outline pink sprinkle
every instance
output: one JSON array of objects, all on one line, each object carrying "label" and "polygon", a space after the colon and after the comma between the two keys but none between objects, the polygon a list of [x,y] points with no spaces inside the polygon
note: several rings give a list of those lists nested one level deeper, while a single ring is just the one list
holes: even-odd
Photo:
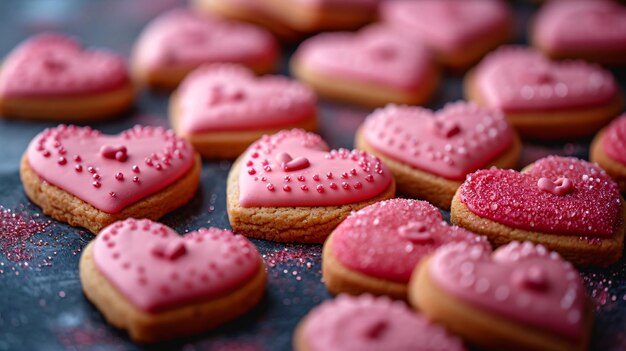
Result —
[{"label": "pink sprinkle", "polygon": [[365,178],[366,181],[371,182],[374,180],[373,176],[370,174],[368,174]]},{"label": "pink sprinkle", "polygon": [[332,179],[333,177],[333,176],[332,172],[328,172],[326,176],[327,176],[328,179]]},{"label": "pink sprinkle", "polygon": [[329,187],[332,189],[337,189],[338,187],[336,183],[332,182],[333,183],[330,183]]},{"label": "pink sprinkle", "polygon": [[350,186],[347,182],[342,182],[342,188],[346,189],[347,191],[350,187]]},{"label": "pink sprinkle", "polygon": [[65,157],[61,156],[60,158],[59,156],[58,163],[59,165],[63,165],[67,164],[67,161]]},{"label": "pink sprinkle", "polygon": [[118,181],[122,181],[124,178],[124,176],[122,172],[118,172],[115,176],[115,177]]},{"label": "pink sprinkle", "polygon": [[284,185],[283,188],[284,191],[289,192],[291,191],[291,187],[288,185]]},{"label": "pink sprinkle", "polygon": [[93,173],[92,174],[96,172],[95,168],[91,166],[90,165],[87,169],[89,173]]},{"label": "pink sprinkle", "polygon": [[81,162],[82,160],[80,156],[79,155],[75,155],[73,158],[74,161],[77,162]]},{"label": "pink sprinkle", "polygon": [[75,168],[74,166],[76,172],[82,172],[83,168],[82,165],[78,164],[76,166],[75,164]]},{"label": "pink sprinkle", "polygon": [[353,175],[357,175],[357,170],[354,168],[353,167],[350,171],[351,174]]},{"label": "pink sprinkle", "polygon": [[274,191],[275,189],[273,185],[274,184],[269,183],[271,184],[267,184],[266,187],[269,191]]},{"label": "pink sprinkle", "polygon": [[318,193],[322,193],[326,190],[324,188],[321,184],[316,186],[316,191],[317,189]]},{"label": "pink sprinkle", "polygon": [[91,184],[96,188],[100,188],[101,187],[101,183],[97,181],[95,181]]},{"label": "pink sprinkle", "polygon": [[303,175],[300,175],[296,178],[300,181],[303,182],[305,181],[305,177]]},{"label": "pink sprinkle", "polygon": [[312,179],[315,181],[319,181],[320,180],[320,176],[318,174],[314,174],[316,175],[313,175]]},{"label": "pink sprinkle", "polygon": [[307,186],[306,185],[302,185],[301,188],[303,191],[308,191],[309,190]]},{"label": "pink sprinkle", "polygon": [[250,168],[249,170],[248,168],[248,173],[249,175],[253,175],[256,174],[256,170],[254,168]]},{"label": "pink sprinkle", "polygon": [[46,151],[43,151],[42,155],[47,158],[50,156],[50,152],[48,150],[44,150]]},{"label": "pink sprinkle", "polygon": [[357,182],[353,185],[355,189],[360,189],[362,188],[362,184],[359,182]]},{"label": "pink sprinkle", "polygon": [[98,174],[93,174],[92,178],[95,180],[98,180],[102,177]]},{"label": "pink sprinkle", "polygon": [[132,171],[135,173],[139,173],[140,171],[139,167],[137,165],[133,165],[132,167]]},{"label": "pink sprinkle", "polygon": [[115,192],[110,192],[109,195],[114,198],[117,196]]},{"label": "pink sprinkle", "polygon": [[134,176],[133,178],[133,182],[138,183],[139,181],[139,177],[138,176]]}]

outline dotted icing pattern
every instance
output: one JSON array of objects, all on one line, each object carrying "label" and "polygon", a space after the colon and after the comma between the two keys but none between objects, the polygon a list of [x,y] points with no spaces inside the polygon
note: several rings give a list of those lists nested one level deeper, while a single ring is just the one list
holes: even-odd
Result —
[{"label": "dotted icing pattern", "polygon": [[116,136],[109,136],[88,127],[82,127],[61,125],[57,127],[46,129],[32,140],[27,150],[27,155],[30,166],[39,177],[107,213],[116,213],[136,202],[163,189],[185,175],[195,163],[193,148],[185,141],[175,136],[174,132],[160,127],[137,126]]},{"label": "dotted icing pattern", "polygon": [[[289,131],[285,130],[270,136],[266,135],[250,146],[241,158],[242,165],[239,177],[240,196],[239,200],[242,207],[326,206],[354,203],[374,197],[387,189],[392,180],[391,173],[378,158],[370,155],[363,151],[342,149],[329,151],[327,146],[318,135],[297,129]],[[296,167],[290,168],[286,160],[295,160],[301,158],[305,159]]]},{"label": "dotted icing pattern", "polygon": [[354,297],[347,295],[340,295],[333,300],[327,300],[311,311],[307,317],[303,332],[309,350],[313,351],[332,350],[355,351],[393,350],[402,351],[460,351],[465,349],[460,339],[447,333],[443,327],[432,323],[425,318],[413,312],[402,302],[392,300],[386,297],[375,297],[365,294],[358,297]]},{"label": "dotted icing pattern", "polygon": [[10,53],[4,61],[0,73],[0,95],[16,97],[42,97],[92,94],[110,91],[129,83],[129,79],[126,65],[123,58],[111,52],[97,49],[83,49],[79,42],[60,34],[44,33],[33,37],[27,40]]},{"label": "dotted icing pattern", "polygon": [[369,116],[364,125],[364,134],[368,144],[388,156],[413,167],[451,180],[463,180],[467,174],[482,167],[508,150],[513,142],[513,130],[500,113],[479,107],[470,103],[458,102],[445,105],[444,109],[435,113],[425,108],[393,105],[377,110]]},{"label": "dotted icing pattern", "polygon": [[618,91],[615,80],[611,73],[599,66],[581,61],[571,61],[555,62],[545,58],[538,52],[528,48],[515,46],[505,46],[491,53],[476,67],[474,77],[474,86],[487,106],[499,109],[505,112],[525,112],[570,109],[581,107],[593,107],[607,103],[614,99]]},{"label": "dotted icing pattern", "polygon": [[379,278],[407,284],[413,270],[423,257],[430,255],[438,248],[449,243],[462,242],[490,246],[485,238],[458,227],[447,224],[437,208],[424,201],[401,199],[392,199],[374,204],[353,213],[336,228],[332,236],[332,251],[337,260],[350,269]]},{"label": "dotted icing pattern", "polygon": [[602,146],[606,154],[612,159],[626,166],[626,113],[612,122],[607,128],[602,140]]},{"label": "dotted icing pattern", "polygon": [[450,245],[442,248],[433,255],[429,265],[429,276],[438,286],[454,296],[505,318],[554,333],[573,341],[579,341],[584,329],[585,293],[581,277],[571,264],[562,259],[557,253],[548,251],[545,247],[527,242],[513,242],[492,252],[484,246],[469,246],[464,243]]},{"label": "dotted icing pattern", "polygon": [[94,239],[93,258],[97,268],[117,290],[139,309],[148,312],[157,312],[199,301],[206,301],[235,290],[254,276],[258,272],[261,259],[255,247],[244,237],[225,230],[214,228],[207,229],[203,228],[182,237],[165,225],[147,220],[126,219],[108,226]]},{"label": "dotted icing pattern", "polygon": [[[460,188],[460,200],[476,215],[516,228],[546,233],[587,237],[611,237],[619,225],[621,206],[621,199],[617,185],[599,166],[574,158],[550,156],[534,163],[532,169],[528,172],[519,173],[515,171],[495,169],[481,170],[469,175]],[[562,178],[568,178],[573,189],[561,194],[546,191],[540,183],[544,179],[555,182]]]},{"label": "dotted icing pattern", "polygon": [[300,83],[281,76],[267,76],[257,79],[252,72],[240,66],[223,64],[204,66],[191,73],[183,82],[178,92],[178,98],[180,109],[180,129],[188,133],[194,134],[211,131],[232,131],[276,128],[303,121],[315,115],[317,98],[311,89]]}]

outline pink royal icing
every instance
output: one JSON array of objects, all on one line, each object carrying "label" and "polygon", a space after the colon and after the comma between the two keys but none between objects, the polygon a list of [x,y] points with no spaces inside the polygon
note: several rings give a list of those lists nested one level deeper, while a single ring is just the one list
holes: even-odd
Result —
[{"label": "pink royal icing", "polygon": [[571,1],[551,1],[541,8],[535,21],[534,33],[535,39],[543,46],[552,50],[560,50],[576,52],[593,51],[609,51],[626,47],[626,8],[614,1],[594,0],[575,0]]},{"label": "pink royal icing", "polygon": [[605,153],[612,159],[626,166],[626,114],[624,114],[616,119],[606,128],[605,133],[601,141]]},{"label": "pink royal icing", "polygon": [[434,68],[429,52],[424,46],[403,36],[399,36],[381,25],[373,25],[363,29],[356,33],[340,32],[319,34],[303,42],[299,47],[294,56],[300,64],[305,65],[311,69],[329,76],[351,79],[403,89],[416,89],[423,85],[425,80]]},{"label": "pink royal icing", "polygon": [[172,131],[161,128],[137,126],[116,136],[103,135],[99,131],[86,127],[60,125],[56,128],[46,129],[32,140],[27,150],[27,155],[30,166],[39,177],[107,213],[116,213],[128,206],[167,187],[185,175],[192,167],[195,161],[193,148],[184,140],[176,137]]},{"label": "pink royal icing", "polygon": [[0,95],[14,97],[46,97],[95,94],[110,91],[121,87],[129,83],[127,68],[123,58],[109,51],[98,49],[84,49],[78,41],[64,35],[51,33],[45,33],[34,36],[25,41],[12,51],[4,60],[0,72]]},{"label": "pink royal icing", "polygon": [[475,0],[469,1],[447,0],[422,0],[418,1],[410,0],[384,1],[381,6],[381,16],[383,21],[399,31],[420,39],[430,47],[441,52],[455,52],[464,49],[487,36],[493,35],[493,31],[500,31],[512,21],[512,15],[510,9],[502,0]]},{"label": "pink royal icing", "polygon": [[401,301],[393,301],[386,297],[374,297],[366,294],[356,297],[345,295],[340,295],[333,300],[326,301],[311,311],[307,317],[304,325],[303,334],[306,338],[307,350],[314,351],[366,351],[383,350],[406,351],[460,351],[465,349],[460,339],[447,333],[444,328],[429,321],[425,318],[411,310]]},{"label": "pink royal icing", "polygon": [[136,49],[137,60],[140,64],[155,68],[166,66],[195,66],[205,63],[228,62],[252,65],[262,61],[274,60],[278,54],[278,44],[269,32],[259,27],[249,24],[226,21],[213,17],[196,14],[188,10],[176,9],[162,14],[150,23],[139,39]]},{"label": "pink royal icing", "polygon": [[[325,142],[316,134],[295,129],[289,131],[285,130],[270,136],[265,136],[250,146],[241,158],[242,165],[239,176],[240,204],[244,207],[328,206],[349,204],[369,199],[378,195],[388,188],[392,180],[390,171],[379,160],[363,151],[342,149],[330,151]],[[300,160],[294,168],[290,162]]]},{"label": "pink royal icing", "polygon": [[429,265],[429,277],[442,289],[453,296],[493,314],[539,329],[553,333],[573,341],[579,341],[584,333],[585,323],[585,292],[581,277],[571,264],[562,259],[556,252],[549,252],[541,245],[536,246],[529,242],[513,242],[497,249],[491,254],[490,249],[483,246],[469,246],[465,243],[449,245],[440,249],[433,255]]},{"label": "pink royal icing", "polygon": [[364,135],[369,145],[388,156],[413,167],[448,179],[463,180],[465,175],[482,167],[508,150],[513,142],[513,131],[502,114],[470,103],[459,102],[446,105],[444,109],[435,113],[425,108],[393,105],[377,110],[369,116],[364,125]]},{"label": "pink royal icing", "polygon": [[567,61],[561,62],[551,61],[543,56],[538,52],[528,48],[511,46],[501,48],[490,54],[476,67],[474,77],[474,86],[487,106],[499,109],[505,112],[536,112],[578,108],[602,105],[607,103],[614,99],[618,92],[615,80],[611,73],[597,65],[587,63],[583,61]]},{"label": "pink royal icing", "polygon": [[337,227],[333,233],[331,241],[333,254],[338,261],[348,268],[370,276],[406,284],[409,280],[414,268],[420,261],[441,246],[449,243],[464,242],[489,246],[488,242],[485,238],[461,228],[447,224],[437,208],[424,201],[401,199],[393,199],[373,204],[353,213]]},{"label": "pink royal icing", "polygon": [[599,166],[574,158],[550,156],[534,162],[531,171],[521,173],[511,170],[492,169],[478,171],[469,175],[460,188],[460,199],[470,211],[478,215],[512,227],[528,230],[553,234],[598,237],[611,237],[616,230],[621,216],[621,200],[618,186]]},{"label": "pink royal icing", "polygon": [[177,93],[179,106],[179,125],[181,130],[191,134],[213,131],[223,131],[265,129],[275,128],[304,121],[316,116],[316,97],[310,88],[300,83],[281,76],[268,76],[257,79],[252,72],[240,66],[222,64],[201,67],[186,77]]},{"label": "pink royal icing", "polygon": [[181,237],[173,230],[165,225],[147,220],[126,219],[104,228],[94,240],[93,257],[96,267],[117,290],[139,309],[148,312],[157,312],[195,302],[215,298],[231,292],[252,278],[259,271],[260,259],[257,250],[246,238],[228,231],[215,228],[207,229],[203,228]]}]

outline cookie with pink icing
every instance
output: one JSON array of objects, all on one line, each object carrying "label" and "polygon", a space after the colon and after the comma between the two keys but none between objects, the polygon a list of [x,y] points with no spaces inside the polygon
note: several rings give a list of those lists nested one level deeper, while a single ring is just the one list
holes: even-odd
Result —
[{"label": "cookie with pink icing", "polygon": [[512,37],[513,27],[513,15],[507,3],[499,0],[478,0],[468,1],[446,0],[400,0],[383,2],[380,10],[382,21],[402,34],[409,35],[424,42],[435,54],[439,62],[447,66],[458,69],[467,67],[477,61],[485,54]]},{"label": "cookie with pink icing", "polygon": [[178,135],[188,140],[206,158],[236,158],[252,143],[265,134],[274,133],[284,128],[301,128],[313,131],[317,128],[316,94],[306,85],[282,76],[266,76],[258,78],[249,70],[242,66],[226,64],[214,64],[200,67],[189,75],[170,99],[170,119]]},{"label": "cookie with pink icing", "polygon": [[114,117],[129,108],[134,100],[134,89],[129,77],[128,70],[124,59],[116,53],[102,49],[85,48],[75,39],[58,33],[42,33],[27,39],[9,53],[2,63],[0,71],[0,115],[7,118],[22,118],[40,120],[89,121]]},{"label": "cookie with pink icing", "polygon": [[227,210],[233,231],[254,237],[277,241],[322,243],[329,233],[352,211],[360,209],[372,203],[395,197],[395,184],[391,172],[378,158],[363,151],[342,149],[330,150],[327,144],[318,135],[298,129],[292,129],[264,136],[254,143],[240,156],[231,169],[227,183]]},{"label": "cookie with pink icing", "polygon": [[255,25],[225,20],[212,16],[205,16],[183,9],[175,9],[161,15],[148,24],[135,45],[133,56],[133,74],[138,81],[152,87],[174,89],[190,71],[205,63],[234,63],[244,65],[260,75],[274,70],[279,54],[279,47],[273,36],[266,30]]},{"label": "cookie with pink icing", "polygon": [[44,213],[72,225],[84,227],[95,233],[112,222],[131,217],[157,219],[188,202],[194,195],[198,186],[201,165],[199,157],[189,143],[175,135],[173,131],[162,128],[136,126],[117,135],[105,135],[96,130],[86,127],[60,125],[43,131],[32,140],[22,159],[20,173],[25,192],[32,201],[43,209]]},{"label": "cookie with pink icing", "polygon": [[408,282],[415,267],[425,257],[431,254],[438,248],[447,244],[462,242],[490,247],[486,239],[464,229],[446,223],[438,209],[426,202],[406,199],[393,199],[376,203],[353,213],[336,228],[326,241],[323,250],[322,267],[324,282],[329,291],[335,294],[346,293],[357,295],[365,292],[377,295],[386,295],[396,299],[406,299]]},{"label": "cookie with pink icing", "polygon": [[254,245],[244,237],[225,230],[214,228],[203,228],[182,236],[167,226],[148,220],[125,219],[107,227],[84,249],[80,262],[81,285],[86,296],[113,326],[127,331],[131,339],[140,342],[153,342],[196,334],[208,330],[245,313],[257,304],[263,295],[266,281],[265,267]]},{"label": "cookie with pink icing", "polygon": [[484,106],[502,111],[511,123],[523,136],[542,139],[556,139],[586,136],[596,131],[621,112],[623,105],[622,97],[612,73],[599,66],[581,61],[551,61],[533,49],[516,46],[501,47],[483,59],[465,78],[465,94],[468,99]]},{"label": "cookie with pink icing", "polygon": [[465,102],[448,103],[442,110],[436,112],[420,107],[391,105],[373,112],[359,129],[356,138],[356,147],[376,155],[386,163],[394,174],[398,185],[399,192],[428,201],[439,207],[449,209],[451,199],[467,174],[479,169],[491,166],[497,166],[503,168],[515,168],[521,151],[519,139],[502,114],[496,111]]},{"label": "cookie with pink icing", "polygon": [[383,106],[388,103],[423,104],[430,98],[439,80],[438,70],[425,46],[408,37],[400,35],[381,25],[372,25],[355,33],[347,32],[323,33],[306,40],[298,48],[291,60],[291,72],[300,80],[312,86],[320,95],[339,100],[369,106]]},{"label": "cookie with pink icing", "polygon": [[622,193],[626,193],[626,113],[617,118],[611,124],[598,133],[591,144],[590,153],[590,160],[597,163],[601,167],[613,178],[618,185]]},{"label": "cookie with pink icing", "polygon": [[572,265],[544,247],[527,242],[513,242],[492,252],[484,246],[473,246],[462,243],[442,247],[420,265],[411,278],[409,296],[412,305],[431,319],[442,324],[450,331],[462,337],[465,341],[482,349],[496,350],[511,349],[564,351],[569,350],[587,350],[593,316],[581,277]]},{"label": "cookie with pink icing", "polygon": [[367,351],[384,350],[407,351],[461,351],[466,350],[461,340],[451,335],[442,327],[431,322],[423,316],[415,313],[408,308],[403,302],[393,301],[385,297],[375,297],[365,294],[357,297],[346,295],[341,295],[334,299],[326,301],[316,307],[301,320],[294,334],[294,351]]},{"label": "cookie with pink icing", "polygon": [[498,169],[481,170],[467,176],[452,201],[451,222],[488,237],[495,247],[513,241],[530,241],[544,245],[577,265],[595,265],[606,266],[617,261],[622,255],[626,226],[624,219],[626,208],[617,185],[606,172],[596,164],[573,158],[552,156],[538,160],[520,172]]},{"label": "cookie with pink icing", "polygon": [[626,7],[616,1],[608,0],[577,0],[573,1],[555,1],[548,3],[542,7],[536,16],[531,34],[533,45],[551,57],[556,59],[575,58],[607,64],[620,65],[626,64]]}]

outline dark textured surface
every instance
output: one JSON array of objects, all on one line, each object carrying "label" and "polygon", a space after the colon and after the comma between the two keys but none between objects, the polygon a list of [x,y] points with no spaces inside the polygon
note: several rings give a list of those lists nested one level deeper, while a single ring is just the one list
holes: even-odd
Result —
[{"label": "dark textured surface", "polygon": [[[105,350],[142,348],[129,342],[125,335],[107,326],[99,313],[82,295],[78,273],[78,263],[81,249],[92,239],[92,235],[45,217],[25,196],[19,180],[19,160],[30,139],[50,124],[0,120],[0,209],[2,214],[0,227],[0,350],[34,350],[83,349]],[[254,240],[269,266],[269,282],[263,302],[247,316],[210,333],[162,345],[166,349],[205,350],[290,350],[292,332],[299,319],[318,303],[329,296],[320,280],[320,246],[283,245]],[[144,24],[162,10],[177,5],[175,0],[99,1],[22,0],[0,2],[0,56],[4,55],[23,38],[42,30],[57,30],[76,35],[88,45],[109,47],[129,55],[133,41]],[[587,270],[583,274],[595,307],[596,319],[592,349],[602,350],[626,350],[626,264],[623,260],[612,268]],[[181,233],[203,226],[229,227],[225,209],[225,187],[230,161],[204,163],[200,190],[192,203],[162,219]],[[354,131],[369,111],[322,102],[321,135],[334,147],[351,147]],[[119,120],[93,125],[106,133],[116,133],[136,124],[167,125],[166,114],[167,94],[142,92],[134,110]],[[547,154],[575,155],[586,158],[588,141],[547,145],[525,144],[521,166]],[[436,107],[461,98],[461,76],[448,76],[431,106]],[[519,33],[525,33],[523,25],[533,7],[517,3]],[[25,244],[9,245],[7,236],[20,234]],[[21,218],[36,222],[15,229]],[[41,228],[47,225],[46,229],[31,236],[27,228]],[[624,89],[624,72],[618,72]]]}]

